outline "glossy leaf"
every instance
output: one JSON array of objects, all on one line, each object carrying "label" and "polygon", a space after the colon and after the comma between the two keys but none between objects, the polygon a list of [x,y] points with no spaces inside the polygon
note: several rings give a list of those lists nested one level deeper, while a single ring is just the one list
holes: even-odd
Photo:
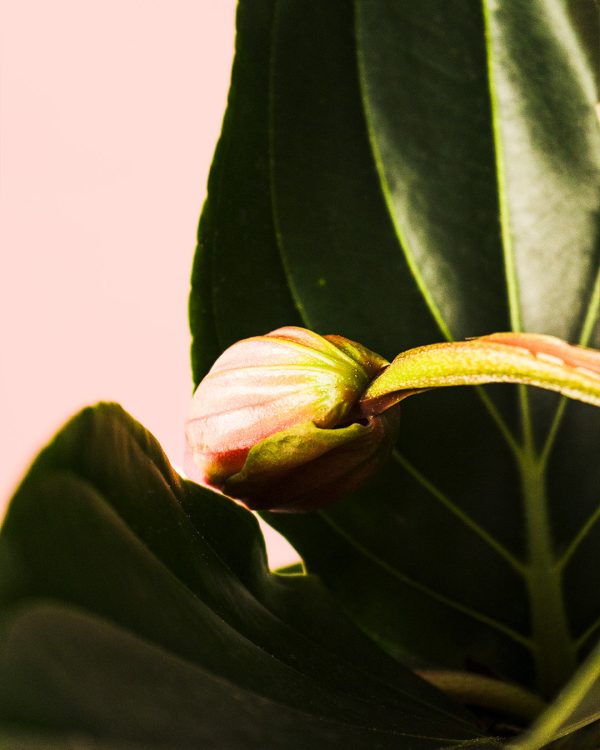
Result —
[{"label": "glossy leaf", "polygon": [[[203,213],[191,302],[196,380],[231,341],[291,323],[349,336],[390,358],[412,346],[506,330],[531,330],[597,346],[598,278],[600,251],[600,135],[595,110],[592,32],[578,33],[589,8],[572,25],[567,4],[554,0],[399,3],[388,0],[277,2],[240,2],[237,51],[228,110]],[[600,415],[595,408],[505,386],[428,394],[406,402],[396,457],[370,485],[329,510],[299,518],[269,518],[299,549],[309,570],[316,572],[362,627],[392,653],[413,663],[490,671],[535,686],[549,696],[560,687],[600,634],[600,598],[594,575],[600,564],[599,462]]]},{"label": "glossy leaf", "polygon": [[16,747],[65,747],[75,734],[102,747],[213,748],[295,747],[434,748],[479,737],[480,732],[462,709],[372,645],[339,611],[313,577],[272,575],[267,569],[262,538],[253,515],[223,498],[178,478],[153,438],[115,404],[88,409],[72,420],[36,461],[13,500],[0,538],[0,726]]}]

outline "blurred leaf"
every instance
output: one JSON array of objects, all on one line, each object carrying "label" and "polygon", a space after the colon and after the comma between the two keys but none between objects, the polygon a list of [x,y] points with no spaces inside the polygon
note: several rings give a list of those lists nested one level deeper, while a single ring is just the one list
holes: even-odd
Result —
[{"label": "blurred leaf", "polygon": [[[291,323],[352,337],[388,357],[418,344],[512,329],[547,333],[597,345],[600,183],[600,144],[590,38],[570,22],[592,14],[592,0],[570,16],[560,0],[398,3],[391,0],[306,0],[302,3],[241,1],[238,14],[238,41],[229,104],[201,222],[191,301],[195,380],[199,380],[219,353],[235,340]],[[552,694],[591,647],[600,629],[600,594],[594,576],[600,564],[599,462],[600,416],[594,408],[504,386],[430,394],[406,403],[395,460],[368,487],[327,511],[302,517],[270,516],[269,521],[285,534],[360,625],[391,652],[411,662],[481,670],[515,679]]]},{"label": "blurred leaf", "polygon": [[278,576],[267,569],[263,541],[253,515],[233,503],[177,477],[153,437],[116,405],[102,405],[77,415],[39,456],[13,500],[0,537],[0,606],[3,622],[0,637],[0,724],[25,747],[71,747],[69,736],[107,747],[205,748],[304,747],[431,748],[476,737],[481,733],[461,709],[376,648],[341,614],[312,576]]}]

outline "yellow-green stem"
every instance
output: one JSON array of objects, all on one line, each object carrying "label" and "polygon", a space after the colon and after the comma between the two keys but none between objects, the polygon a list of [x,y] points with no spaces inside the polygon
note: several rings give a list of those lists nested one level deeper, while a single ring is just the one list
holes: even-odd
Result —
[{"label": "yellow-green stem", "polygon": [[600,352],[582,347],[572,346],[554,337],[524,333],[520,334],[493,334],[468,341],[448,342],[420,347],[403,352],[372,382],[361,398],[361,406],[365,414],[380,413],[410,395],[434,388],[504,382],[530,385],[558,392],[575,399],[600,406]]},{"label": "yellow-green stem", "polygon": [[536,718],[548,705],[537,695],[518,685],[486,676],[473,673],[451,670],[417,670],[416,672],[420,677],[463,704],[492,710],[530,721]]}]

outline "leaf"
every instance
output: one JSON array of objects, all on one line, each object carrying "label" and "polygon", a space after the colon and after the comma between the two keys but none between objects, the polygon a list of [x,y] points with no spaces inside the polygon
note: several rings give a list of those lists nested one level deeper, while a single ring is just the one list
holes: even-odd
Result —
[{"label": "leaf", "polygon": [[12,502],[0,538],[0,630],[0,726],[25,747],[65,746],[72,735],[117,748],[140,745],[164,750],[189,747],[274,748],[393,747],[435,748],[479,737],[481,733],[464,711],[376,648],[344,617],[312,576],[280,576],[267,571],[263,539],[250,512],[177,476],[152,436],[116,405],[100,405],[75,417],[37,459]]},{"label": "leaf", "polygon": [[[269,46],[263,44],[262,30],[271,20],[271,4],[269,0],[258,0],[249,7],[242,3],[237,11],[240,25],[248,15],[247,34],[237,34],[235,60],[231,84],[245,91],[243,98],[231,96],[209,179],[208,195],[199,227],[198,246],[192,274],[190,305],[193,338],[192,359],[196,383],[209,368],[223,346],[262,330],[276,329],[283,314],[286,324],[300,323],[301,319],[290,297],[276,242],[269,184],[268,121],[268,68]],[[227,312],[231,303],[248,312],[247,324],[241,321],[231,326]],[[260,276],[260,285],[247,282]],[[227,222],[220,221],[224,215],[230,216]],[[244,328],[244,334],[239,336],[240,327]],[[233,130],[239,135],[230,137]]]},{"label": "leaf", "polygon": [[[203,213],[191,301],[196,381],[211,365],[201,333],[212,315],[218,329],[211,343],[213,357],[238,338],[298,322],[322,333],[336,332],[358,340],[389,358],[415,345],[522,328],[598,346],[600,146],[590,31],[580,35],[561,1],[396,3],[386,0],[239,3],[237,51],[228,110]],[[329,510],[301,517],[269,516],[269,521],[285,534],[361,627],[392,653],[412,663],[489,671],[554,695],[600,634],[600,595],[594,577],[600,563],[600,465],[596,458],[600,434],[600,416],[594,408],[507,386],[427,394],[404,405],[400,440],[393,461],[369,486]],[[577,23],[592,12],[592,0],[583,0]]]},{"label": "leaf", "polygon": [[[600,646],[597,646],[571,679],[565,686],[550,707],[542,713],[528,732],[510,745],[517,750],[536,750],[557,739],[564,738],[566,743],[575,742],[571,745],[567,744],[564,747],[593,748],[598,746],[600,723]],[[572,737],[577,732],[577,741]]]}]

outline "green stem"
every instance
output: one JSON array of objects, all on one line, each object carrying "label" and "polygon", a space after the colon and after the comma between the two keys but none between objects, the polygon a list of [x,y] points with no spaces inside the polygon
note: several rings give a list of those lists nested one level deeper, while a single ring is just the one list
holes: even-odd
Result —
[{"label": "green stem", "polygon": [[523,452],[520,463],[522,488],[524,503],[529,554],[529,569],[527,579],[529,595],[537,681],[540,692],[547,697],[553,696],[574,671],[576,664],[575,652],[566,617],[561,578],[556,572],[548,510],[543,467],[529,444]]},{"label": "green stem", "polygon": [[[586,725],[591,720],[595,720],[592,715],[579,722],[573,719],[574,714],[582,701],[597,682],[598,678],[598,659],[600,655],[600,643],[573,677],[565,686],[557,700],[553,704],[553,709],[546,714],[542,714],[527,733],[510,745],[513,750],[537,750],[541,747],[549,746],[547,743]],[[577,747],[575,742],[572,746]]]},{"label": "green stem", "polygon": [[361,400],[362,409],[367,414],[380,413],[408,396],[431,388],[504,382],[531,385],[558,392],[575,399],[600,406],[600,352],[582,347],[572,346],[552,336],[524,334],[495,334],[466,341],[441,343],[420,347],[403,352],[371,383]]},{"label": "green stem", "polygon": [[517,718],[532,721],[547,707],[547,703],[537,695],[520,686],[482,675],[466,672],[450,670],[417,670],[416,673],[422,678],[464,705],[482,708],[508,714]]}]

